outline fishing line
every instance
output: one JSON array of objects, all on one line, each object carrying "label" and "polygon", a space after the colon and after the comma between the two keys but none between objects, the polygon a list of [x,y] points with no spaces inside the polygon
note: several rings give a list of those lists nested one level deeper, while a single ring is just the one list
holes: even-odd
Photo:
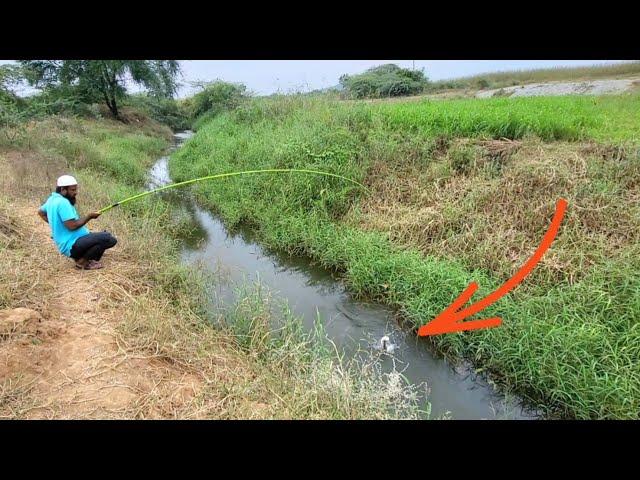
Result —
[{"label": "fishing line", "polygon": [[317,174],[339,178],[355,184],[363,188],[369,192],[370,190],[362,184],[356,181],[340,175],[326,172],[302,169],[267,169],[263,170],[254,170],[228,173],[212,175],[176,183],[164,186],[132,196],[108,206],[98,211],[101,214],[115,207],[157,192],[202,181],[238,175],[262,173],[271,173],[292,172]]}]

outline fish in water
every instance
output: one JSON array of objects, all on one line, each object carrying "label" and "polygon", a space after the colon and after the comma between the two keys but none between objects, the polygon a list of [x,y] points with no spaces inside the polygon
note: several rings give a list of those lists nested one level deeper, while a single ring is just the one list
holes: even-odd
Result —
[{"label": "fish in water", "polygon": [[385,352],[385,353],[392,354],[394,351],[396,347],[395,345],[391,343],[389,337],[386,335],[381,338],[381,339],[378,345],[377,346],[378,349]]}]

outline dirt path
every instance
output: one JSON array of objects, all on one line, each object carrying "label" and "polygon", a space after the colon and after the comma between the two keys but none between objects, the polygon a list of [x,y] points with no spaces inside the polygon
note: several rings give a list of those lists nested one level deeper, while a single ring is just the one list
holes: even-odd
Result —
[{"label": "dirt path", "polygon": [[608,79],[570,82],[553,82],[537,83],[506,87],[500,89],[484,90],[476,93],[476,98],[488,98],[497,95],[507,95],[512,97],[531,96],[579,95],[595,95],[618,94],[633,90],[636,86],[640,84],[640,78],[628,78],[624,79]]},{"label": "dirt path", "polygon": [[199,377],[155,356],[134,356],[119,344],[117,331],[118,317],[117,307],[107,300],[114,286],[101,280],[106,270],[117,271],[125,261],[112,251],[105,254],[105,270],[91,271],[77,271],[71,261],[59,255],[52,245],[47,225],[40,221],[33,212],[33,207],[19,206],[26,230],[31,234],[33,244],[40,245],[41,273],[56,282],[46,298],[46,310],[41,314],[29,308],[0,312],[0,418],[184,418],[186,412],[198,411],[192,405],[201,384]]}]

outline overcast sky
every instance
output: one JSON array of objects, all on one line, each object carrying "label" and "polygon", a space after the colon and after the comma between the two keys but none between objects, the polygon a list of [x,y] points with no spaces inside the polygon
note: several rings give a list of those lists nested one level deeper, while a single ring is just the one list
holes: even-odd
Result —
[{"label": "overcast sky", "polygon": [[[180,62],[183,71],[182,86],[178,92],[179,97],[187,96],[193,91],[187,82],[198,80],[208,81],[218,79],[227,81],[244,83],[249,90],[259,95],[266,95],[278,92],[306,91],[330,87],[336,85],[341,75],[359,73],[370,67],[386,63],[394,63],[406,68],[412,68],[414,64],[416,69],[424,68],[426,74],[432,81],[498,71],[566,66],[579,66],[620,62],[615,60],[433,60],[253,60],[189,60]],[[0,60],[0,64],[13,62],[10,60]]]}]

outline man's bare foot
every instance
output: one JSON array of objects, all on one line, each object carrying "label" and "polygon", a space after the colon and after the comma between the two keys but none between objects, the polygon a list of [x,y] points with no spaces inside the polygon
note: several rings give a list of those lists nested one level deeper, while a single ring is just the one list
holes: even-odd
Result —
[{"label": "man's bare foot", "polygon": [[85,260],[84,262],[78,261],[75,266],[79,269],[90,270],[100,269],[104,267],[103,266],[101,262],[93,260]]},{"label": "man's bare foot", "polygon": [[86,269],[88,265],[89,261],[85,259],[81,259],[77,261],[76,260],[75,266],[76,268],[81,269]]}]

